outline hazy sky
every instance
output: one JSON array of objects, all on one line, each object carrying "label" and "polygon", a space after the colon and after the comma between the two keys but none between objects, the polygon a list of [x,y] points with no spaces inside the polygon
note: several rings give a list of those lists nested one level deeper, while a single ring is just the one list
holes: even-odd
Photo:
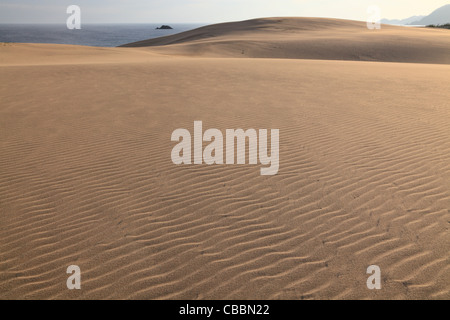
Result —
[{"label": "hazy sky", "polygon": [[383,18],[405,18],[415,15],[427,15],[436,9],[450,2],[450,0],[310,0],[69,0],[0,0],[0,23],[65,23],[67,18],[66,9],[71,4],[80,6],[81,10],[82,23],[169,23],[184,22],[207,23],[242,20],[261,17],[292,16],[329,17],[366,21],[368,5],[378,5],[381,9]]}]

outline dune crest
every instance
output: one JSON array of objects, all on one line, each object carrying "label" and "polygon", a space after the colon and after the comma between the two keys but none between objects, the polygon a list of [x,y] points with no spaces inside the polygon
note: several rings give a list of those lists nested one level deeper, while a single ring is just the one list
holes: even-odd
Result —
[{"label": "dune crest", "polygon": [[399,62],[450,64],[450,32],[446,30],[434,30],[426,28],[414,28],[383,25],[381,30],[367,30],[366,22],[323,18],[266,18],[260,19],[211,25],[174,35],[141,41],[124,45],[121,47],[146,47],[157,52],[169,54],[197,56],[268,58],[309,59]]}]

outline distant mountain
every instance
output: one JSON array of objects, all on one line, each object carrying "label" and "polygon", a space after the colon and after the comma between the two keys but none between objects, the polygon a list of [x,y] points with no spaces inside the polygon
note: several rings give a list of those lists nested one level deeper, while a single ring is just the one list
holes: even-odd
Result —
[{"label": "distant mountain", "polygon": [[387,19],[381,19],[381,23],[385,24],[398,25],[430,25],[434,24],[434,25],[450,23],[450,4],[444,6],[439,8],[431,13],[430,15],[426,16],[415,16],[407,18],[402,20],[396,19],[391,20]]},{"label": "distant mountain", "polygon": [[407,25],[417,21],[420,20],[426,16],[414,16],[401,20],[395,19],[391,20],[387,19],[382,19],[381,22],[382,24],[401,25]]},{"label": "distant mountain", "polygon": [[415,25],[428,25],[435,24],[433,25],[450,23],[450,4],[448,4],[436,10],[429,15],[419,20],[412,22],[408,24]]}]

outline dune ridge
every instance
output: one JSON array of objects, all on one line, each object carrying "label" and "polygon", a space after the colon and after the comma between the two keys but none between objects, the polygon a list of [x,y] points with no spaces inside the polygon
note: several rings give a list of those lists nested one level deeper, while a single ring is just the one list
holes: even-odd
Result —
[{"label": "dune ridge", "polygon": [[365,22],[322,18],[265,18],[211,25],[169,36],[146,40],[123,45],[122,47],[146,47],[164,53],[199,56],[226,57],[273,58],[369,61],[427,63],[450,64],[450,33],[446,30],[439,30],[433,31],[428,28],[417,28],[382,25],[381,30],[368,30]]},{"label": "dune ridge", "polygon": [[[170,45],[144,48],[100,48],[15,44],[0,48],[0,299],[450,299],[450,162],[450,114],[448,84],[450,65],[410,63],[411,55],[401,63],[347,61],[265,58],[236,59],[228,46],[222,52],[204,39]],[[202,120],[206,128],[280,129],[280,168],[277,176],[261,176],[254,165],[217,166],[197,165],[175,166],[171,160],[171,133],[178,128],[192,129],[195,120]],[[66,289],[66,267],[75,264],[81,267],[82,289],[71,291]],[[366,268],[373,264],[381,266],[382,291],[368,291]],[[261,38],[261,52],[265,51],[265,29],[231,36]],[[355,27],[361,23],[332,20],[329,29]],[[207,46],[209,51],[193,56],[196,45]],[[446,39],[447,35],[430,31],[430,39]],[[313,31],[322,34],[322,23]],[[393,28],[393,33],[411,31]]]}]

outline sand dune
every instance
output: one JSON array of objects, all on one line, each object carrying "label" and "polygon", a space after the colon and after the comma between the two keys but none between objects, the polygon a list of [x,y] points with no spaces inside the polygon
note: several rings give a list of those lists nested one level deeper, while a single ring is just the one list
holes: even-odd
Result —
[{"label": "sand dune", "polygon": [[[242,59],[219,57],[213,55],[233,56],[232,46],[217,44],[245,37],[251,38],[260,58],[267,49],[266,29],[257,30],[258,22],[247,33],[245,21],[217,36],[218,42],[200,37],[184,42],[186,34],[172,38],[181,43],[147,48],[93,48],[69,46],[8,44],[0,47],[0,294],[0,299],[128,299],[450,299],[450,240],[450,112],[448,84],[450,65],[407,63],[417,58],[423,62],[447,63],[439,49],[436,56],[405,54],[403,63],[348,61],[326,61],[325,53],[314,60],[294,59]],[[178,128],[193,130],[193,122],[200,119],[207,128],[280,128],[280,170],[277,176],[261,176],[255,166],[174,165],[171,160],[171,133]],[[448,33],[402,28],[388,28],[382,36],[402,34],[402,40],[417,33],[430,41],[412,41],[411,48],[421,48],[422,54],[448,40]],[[69,291],[66,287],[66,267],[75,264],[82,268],[82,290]],[[382,290],[372,291],[366,288],[366,268],[374,263],[382,270]],[[330,36],[322,30],[325,20],[313,20],[306,31],[310,39]],[[335,28],[356,28],[361,23],[332,20],[327,24],[329,32],[339,33]],[[401,57],[392,42],[384,44],[380,57]],[[297,51],[285,46],[287,57],[294,57]],[[266,53],[276,58],[283,48]],[[295,35],[306,19],[300,19]],[[287,45],[289,36],[279,41]],[[343,30],[342,40],[350,35]],[[251,49],[244,56],[252,57]]]},{"label": "sand dune", "polygon": [[266,18],[245,21],[220,24],[208,26],[170,36],[147,40],[124,45],[124,47],[151,47],[158,52],[186,55],[224,57],[277,58],[340,60],[375,61],[450,64],[450,32],[446,30],[431,30],[427,28],[411,28],[386,25],[382,25],[381,30],[368,30],[365,22],[333,19],[307,18]]},{"label": "sand dune", "polygon": [[119,48],[108,48],[51,44],[33,44],[11,43],[0,43],[0,66],[26,66],[35,65],[39,66],[48,65],[61,65],[98,64],[121,63],[142,63],[161,56],[161,54],[151,52],[147,50],[133,50],[124,54],[124,50]]}]

